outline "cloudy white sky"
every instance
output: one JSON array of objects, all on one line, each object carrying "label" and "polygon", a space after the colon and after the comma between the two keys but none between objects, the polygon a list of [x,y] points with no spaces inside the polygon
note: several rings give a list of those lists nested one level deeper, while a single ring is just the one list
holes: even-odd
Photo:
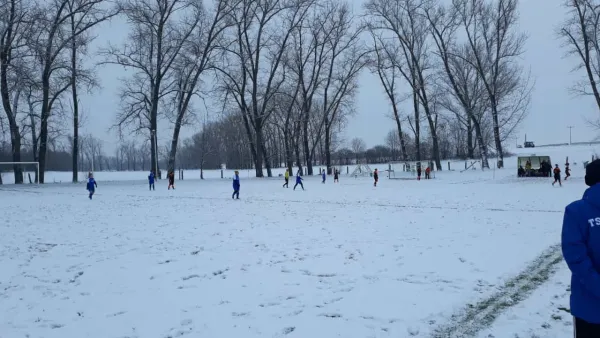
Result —
[{"label": "cloudy white sky", "polygon": [[[522,63],[530,68],[536,82],[529,114],[516,135],[522,144],[525,135],[538,144],[562,142],[569,142],[569,130],[566,126],[573,126],[573,142],[591,140],[597,136],[597,132],[588,126],[587,120],[596,118],[600,115],[591,97],[571,97],[567,88],[584,75],[580,73],[570,73],[577,60],[564,58],[564,52],[555,34],[556,28],[564,18],[565,9],[561,7],[562,1],[534,0],[520,0],[521,30],[528,34],[529,38]],[[360,77],[361,92],[356,96],[356,116],[350,120],[345,133],[346,141],[358,136],[364,139],[369,147],[384,143],[384,137],[394,126],[389,118],[390,108],[377,78],[366,71]],[[100,69],[98,73],[103,88],[82,98],[82,105],[88,116],[83,131],[104,140],[106,152],[113,152],[119,142],[115,133],[107,131],[115,121],[115,117],[119,104],[118,98],[119,78],[123,73],[122,68],[107,66]],[[127,27],[120,19],[104,25],[95,33],[99,36],[93,45],[100,47],[110,42],[117,44],[125,40]],[[159,136],[159,144],[165,144],[171,135],[165,123]],[[190,126],[183,132],[182,137],[191,136],[200,126]],[[361,6],[357,3],[354,8],[359,10]],[[406,107],[406,111],[410,112],[410,107]]]}]

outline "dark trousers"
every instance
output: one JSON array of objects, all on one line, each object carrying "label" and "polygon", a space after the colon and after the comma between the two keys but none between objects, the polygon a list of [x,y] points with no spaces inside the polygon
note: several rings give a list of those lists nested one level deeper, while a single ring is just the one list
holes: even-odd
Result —
[{"label": "dark trousers", "polygon": [[155,190],[154,183],[149,183],[149,190]]},{"label": "dark trousers", "polygon": [[595,338],[600,337],[600,324],[589,323],[581,319],[574,317],[574,338]]},{"label": "dark trousers", "polygon": [[239,199],[239,190],[235,190],[232,195],[232,200],[235,196],[235,198]]},{"label": "dark trousers", "polygon": [[286,178],[285,180],[285,184],[284,182],[283,187],[288,187],[289,189],[289,178]]},{"label": "dark trousers", "polygon": [[562,186],[561,179],[560,175],[555,175],[554,178],[554,182],[551,184],[553,185],[558,182],[560,186],[561,184]]},{"label": "dark trousers", "polygon": [[298,185],[300,185],[304,191],[303,183],[301,182],[297,182],[294,186],[293,190],[295,190]]}]

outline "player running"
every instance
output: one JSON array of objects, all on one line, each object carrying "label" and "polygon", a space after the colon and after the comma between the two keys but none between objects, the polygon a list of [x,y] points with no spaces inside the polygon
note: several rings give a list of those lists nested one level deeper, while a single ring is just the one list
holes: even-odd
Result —
[{"label": "player running", "polygon": [[90,172],[88,175],[87,189],[89,193],[89,199],[92,200],[92,196],[93,196],[95,192],[95,188],[97,188],[97,183],[93,177],[93,174]]},{"label": "player running", "polygon": [[553,171],[554,175],[554,181],[552,184],[554,187],[554,184],[558,182],[560,186],[562,186],[561,179],[561,171],[558,164],[557,163]]}]

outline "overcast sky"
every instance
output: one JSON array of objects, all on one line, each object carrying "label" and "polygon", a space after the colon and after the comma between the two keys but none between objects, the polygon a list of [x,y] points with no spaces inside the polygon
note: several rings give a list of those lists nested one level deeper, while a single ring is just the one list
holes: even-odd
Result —
[{"label": "overcast sky", "polygon": [[[520,0],[521,30],[529,35],[523,62],[524,66],[529,67],[536,83],[533,95],[529,114],[516,135],[522,144],[525,133],[528,139],[539,144],[565,142],[569,142],[569,130],[566,126],[573,126],[573,141],[589,141],[597,136],[596,131],[587,124],[586,120],[598,118],[599,113],[591,97],[571,97],[567,88],[583,76],[582,72],[570,73],[577,60],[564,58],[564,51],[556,37],[556,28],[564,18],[565,9],[560,6],[561,1],[535,0]],[[369,147],[379,144],[384,144],[384,139],[389,130],[395,128],[390,117],[390,107],[377,77],[365,71],[360,77],[360,91],[356,98],[356,116],[349,121],[345,134],[345,140],[349,141],[355,137],[363,138]],[[104,141],[105,150],[110,154],[114,151],[119,141],[115,133],[107,131],[115,121],[115,116],[119,106],[118,90],[119,86],[119,78],[123,73],[123,68],[107,66],[100,69],[98,73],[102,88],[82,98],[82,105],[87,115],[87,121],[83,129],[83,133],[90,133]],[[114,44],[123,43],[128,29],[122,20],[115,20],[103,26],[97,33],[98,37],[94,44],[96,48],[106,45],[109,41]],[[171,134],[167,124],[163,123],[159,136],[159,144],[164,146],[170,138]],[[182,137],[191,136],[199,127],[190,126],[183,131]],[[410,112],[410,106],[406,106],[405,111]],[[514,146],[515,141],[509,141],[509,145]],[[356,4],[354,9],[359,10],[360,6]]]}]

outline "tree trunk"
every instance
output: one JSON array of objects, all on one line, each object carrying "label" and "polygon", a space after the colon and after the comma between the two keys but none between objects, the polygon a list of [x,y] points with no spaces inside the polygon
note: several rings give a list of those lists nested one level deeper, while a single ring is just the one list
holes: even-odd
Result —
[{"label": "tree trunk", "polygon": [[48,120],[50,116],[50,92],[49,94],[50,86],[50,66],[46,64],[42,77],[42,99],[41,118],[40,131],[39,158],[39,170],[40,172],[39,183],[45,183],[45,174],[47,150],[48,134]]},{"label": "tree trunk", "polygon": [[415,143],[416,157],[416,161],[420,161],[421,159],[420,135],[420,110],[418,94],[416,90],[413,90],[413,101],[415,121],[414,124]]},{"label": "tree trunk", "polygon": [[[30,117],[31,130],[32,146],[32,152],[33,160],[34,162],[38,162],[38,141],[36,133],[36,128],[35,117],[32,111],[30,111],[29,117]],[[40,180],[39,179],[37,171],[36,170],[35,177],[35,181],[36,183]],[[33,109],[33,107],[30,107],[30,110],[34,110]]]},{"label": "tree trunk", "polygon": [[475,149],[473,142],[473,122],[470,116],[468,116],[467,121],[467,144],[468,158],[470,159],[474,158],[474,147]]},{"label": "tree trunk", "polygon": [[479,148],[481,158],[482,162],[482,168],[488,168],[489,170],[488,151],[487,146],[485,142],[483,141],[483,137],[480,124],[478,121],[473,121],[473,125],[475,132],[477,140],[476,142]]},{"label": "tree trunk", "polygon": [[406,146],[403,133],[402,130],[401,121],[398,109],[396,104],[394,103],[392,106],[398,134],[401,148],[402,158],[406,162],[408,157],[406,151]]},{"label": "tree trunk", "polygon": [[255,130],[255,136],[256,146],[258,147],[258,151],[255,152],[256,156],[254,157],[254,161],[256,176],[257,178],[264,177],[263,172],[264,153],[264,143],[262,126],[257,123]]},{"label": "tree trunk", "polygon": [[[8,71],[10,64],[13,39],[13,29],[16,24],[16,11],[17,1],[11,1],[9,12],[4,14],[9,14],[8,25],[2,37],[3,47],[0,53],[0,95],[2,100],[2,104],[8,119],[11,137],[12,158],[13,162],[21,162],[21,140],[20,131],[17,124],[16,117],[16,113],[12,108],[10,102],[10,98],[8,82]],[[15,164],[13,168],[16,185],[23,183],[23,177],[22,168]]]},{"label": "tree trunk", "polygon": [[[179,137],[180,132],[184,114],[178,114],[175,124],[172,137],[171,144],[171,148],[169,152],[168,165],[168,171],[174,170],[176,156],[177,154],[177,149]],[[203,130],[203,134],[206,132]]]},{"label": "tree trunk", "polygon": [[306,164],[307,170],[307,175],[313,175],[313,168],[310,154],[311,152],[309,141],[308,128],[309,120],[308,122],[308,117],[307,115],[303,122],[303,132],[302,134],[303,140],[304,156]]},{"label": "tree trunk", "polygon": [[292,140],[291,140],[289,128],[287,125],[283,132],[284,134],[284,138],[285,156],[285,160],[287,169],[290,174],[290,176],[293,172],[293,154],[292,147],[290,143],[294,141]]},{"label": "tree trunk", "polygon": [[[77,39],[73,37],[71,40],[71,86],[73,109],[73,136],[72,159],[72,182],[74,183],[78,182],[78,154],[79,150],[78,145],[78,130],[79,126],[78,105],[77,82],[77,44],[76,46]],[[72,15],[70,20],[71,24],[71,34],[75,36],[75,19]]]},{"label": "tree trunk", "polygon": [[247,135],[250,146],[252,160],[256,161],[255,160],[257,156],[257,151],[255,141],[246,111],[242,107],[242,114],[244,125],[245,130]]},{"label": "tree trunk", "polygon": [[[16,121],[13,119],[9,120],[11,140],[12,150],[12,162],[21,162],[21,138],[18,126],[16,125]],[[13,164],[13,169],[15,181],[15,184],[23,184],[23,172],[21,167],[17,164]]]},{"label": "tree trunk", "polygon": [[331,175],[332,173],[331,152],[331,128],[328,122],[325,125],[325,160],[327,171],[327,175]]},{"label": "tree trunk", "polygon": [[432,146],[433,158],[436,164],[436,170],[441,171],[442,169],[440,156],[439,143],[437,133],[436,123],[434,121],[431,114],[427,113],[427,117],[429,125],[432,141]]},{"label": "tree trunk", "polygon": [[[271,162],[268,157],[267,154],[266,146],[264,141],[263,139],[263,143],[261,147],[265,166],[267,170],[267,175],[268,177],[272,177],[272,173]],[[261,172],[262,174],[262,170],[261,168]]]},{"label": "tree trunk", "polygon": [[[303,167],[301,159],[300,150],[300,140],[296,140],[295,144],[294,145],[296,159],[296,163],[298,167],[298,170],[301,176],[303,175]],[[293,171],[291,171],[290,174],[292,176],[294,175]]]},{"label": "tree trunk", "polygon": [[493,124],[494,139],[498,158],[497,168],[503,168],[503,152],[502,145],[500,137],[500,131],[498,113],[497,108],[497,104],[495,96],[491,96],[492,105],[491,103]]}]

